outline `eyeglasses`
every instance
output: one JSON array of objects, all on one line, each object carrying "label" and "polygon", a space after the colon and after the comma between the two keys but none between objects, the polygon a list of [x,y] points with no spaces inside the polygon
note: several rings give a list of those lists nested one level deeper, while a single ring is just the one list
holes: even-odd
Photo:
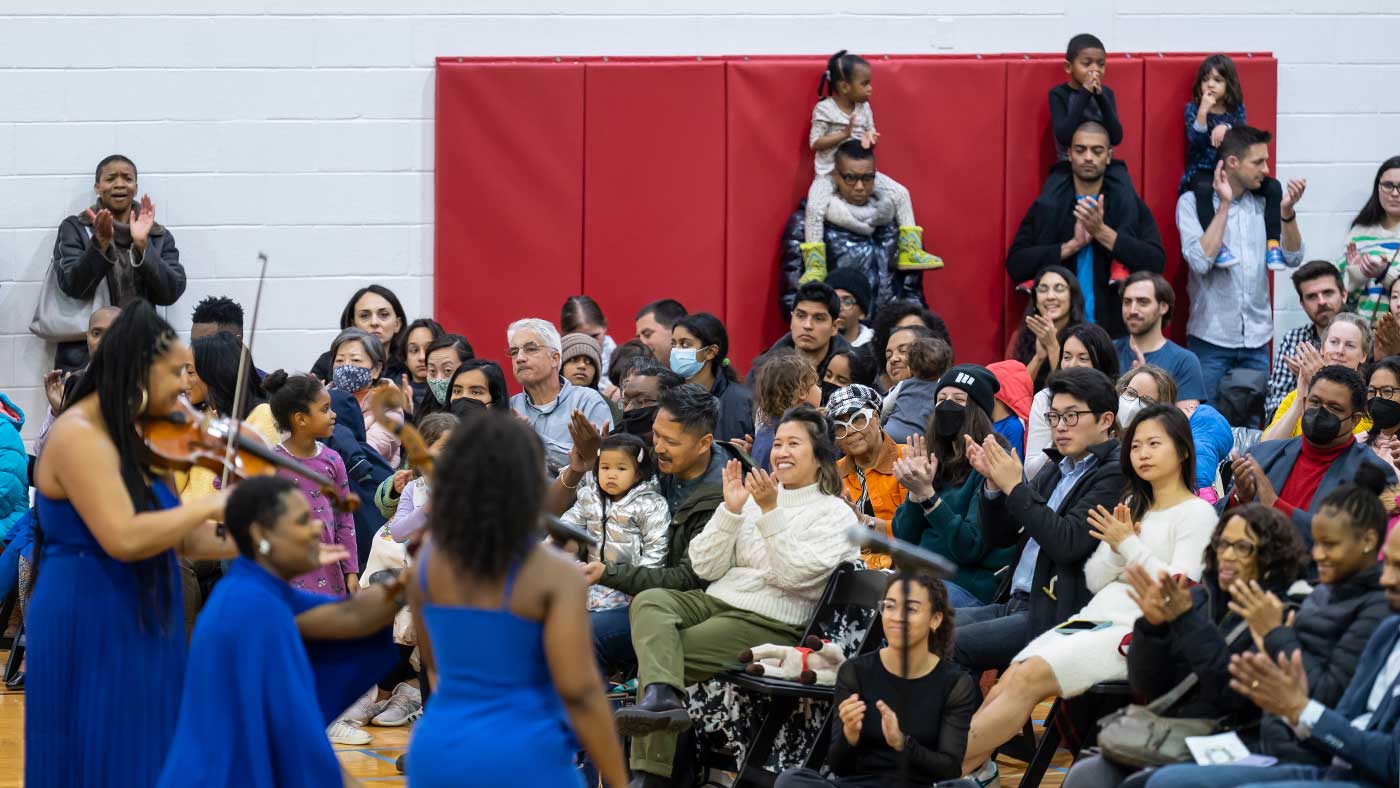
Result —
[{"label": "eyeglasses", "polygon": [[1367,398],[1370,399],[1378,396],[1387,399],[1394,399],[1397,392],[1400,392],[1400,387],[1390,386],[1384,386],[1380,387],[1367,387]]},{"label": "eyeglasses", "polygon": [[1214,546],[1216,553],[1222,555],[1228,551],[1233,551],[1236,556],[1240,558],[1249,558],[1255,554],[1257,547],[1255,543],[1246,540],[1236,541],[1231,541],[1223,539],[1218,539]]},{"label": "eyeglasses", "polygon": [[843,439],[853,432],[862,432],[869,426],[874,412],[869,409],[862,409],[845,421],[836,420],[834,424],[834,433],[837,440]]},{"label": "eyeglasses", "polygon": [[839,298],[840,304],[844,307],[851,307],[855,306],[859,303],[856,298],[852,296],[844,296]]},{"label": "eyeglasses", "polygon": [[1394,195],[1400,196],[1400,183],[1382,181],[1378,185],[1380,190],[1388,192]]},{"label": "eyeglasses", "polygon": [[1157,403],[1154,398],[1144,396],[1135,391],[1132,387],[1123,389],[1122,395],[1130,400],[1140,402],[1144,407],[1148,407]]},{"label": "eyeglasses", "polygon": [[1052,293],[1059,294],[1063,294],[1067,293],[1069,288],[1065,284],[1046,285],[1042,284],[1035,287],[1035,293],[1043,295]]},{"label": "eyeglasses", "polygon": [[[888,599],[880,600],[879,608],[883,615],[890,615],[899,609],[899,604],[894,600]],[[921,604],[917,601],[910,601],[904,603],[905,610],[911,613],[919,611]]]},{"label": "eyeglasses", "polygon": [[1068,411],[1063,414],[1051,411],[1045,415],[1046,423],[1053,428],[1059,425],[1062,420],[1067,427],[1076,427],[1081,415],[1093,415],[1093,411],[1087,410],[1080,410],[1078,411]]},{"label": "eyeglasses", "polygon": [[513,359],[521,355],[530,356],[536,355],[543,350],[542,346],[534,343],[529,343],[519,347],[510,347],[508,351],[509,357]]},{"label": "eyeglasses", "polygon": [[867,173],[863,174],[849,173],[838,173],[841,179],[848,185],[853,185],[864,182],[867,185],[873,185],[876,179],[876,173]]}]

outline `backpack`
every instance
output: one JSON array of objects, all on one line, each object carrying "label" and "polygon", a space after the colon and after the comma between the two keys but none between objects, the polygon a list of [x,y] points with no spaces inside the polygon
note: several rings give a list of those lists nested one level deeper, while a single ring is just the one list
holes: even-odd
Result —
[{"label": "backpack", "polygon": [[1265,426],[1265,410],[1268,388],[1268,372],[1242,368],[1235,368],[1226,373],[1219,382],[1216,400],[1216,408],[1224,416],[1231,426],[1262,430]]}]

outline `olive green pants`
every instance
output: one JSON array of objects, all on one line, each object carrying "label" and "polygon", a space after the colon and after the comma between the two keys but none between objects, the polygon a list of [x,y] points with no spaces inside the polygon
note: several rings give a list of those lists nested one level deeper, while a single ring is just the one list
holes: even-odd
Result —
[{"label": "olive green pants", "polygon": [[[649,684],[660,683],[674,687],[684,695],[684,688],[737,665],[739,652],[767,643],[796,644],[805,628],[801,625],[791,625],[751,612],[732,607],[700,590],[682,591],[651,589],[636,596],[630,607],[632,638],[638,661],[638,696]],[[632,769],[666,777],[671,777],[676,745],[676,735],[662,732],[633,738],[630,759]]]}]

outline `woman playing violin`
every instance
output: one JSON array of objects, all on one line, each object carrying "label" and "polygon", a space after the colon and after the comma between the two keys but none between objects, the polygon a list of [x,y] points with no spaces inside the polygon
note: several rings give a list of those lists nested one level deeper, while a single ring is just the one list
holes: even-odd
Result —
[{"label": "woman playing violin", "polygon": [[25,780],[28,786],[118,786],[154,784],[174,731],[184,671],[186,638],[182,617],[182,594],[176,571],[176,554],[196,558],[230,558],[237,554],[231,541],[215,531],[214,523],[223,519],[226,490],[180,504],[165,479],[149,465],[140,422],[173,413],[189,385],[189,350],[149,303],[138,300],[125,307],[104,338],[72,395],[73,404],[54,422],[34,474],[38,528],[35,588],[29,610]]}]

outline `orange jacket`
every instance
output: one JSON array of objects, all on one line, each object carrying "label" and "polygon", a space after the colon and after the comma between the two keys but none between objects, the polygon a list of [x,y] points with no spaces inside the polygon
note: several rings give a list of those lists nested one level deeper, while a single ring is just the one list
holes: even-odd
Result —
[{"label": "orange jacket", "polygon": [[[874,465],[864,471],[866,488],[873,515],[883,522],[883,534],[892,537],[891,522],[897,509],[907,496],[907,491],[896,479],[893,473],[893,462],[903,456],[904,447],[898,444],[887,434],[883,433],[884,443]],[[851,503],[861,499],[861,480],[853,460],[849,457],[844,457],[837,462],[837,468],[842,478],[846,497]],[[878,569],[888,568],[892,563],[889,556],[862,549],[862,557],[868,567]]]}]

